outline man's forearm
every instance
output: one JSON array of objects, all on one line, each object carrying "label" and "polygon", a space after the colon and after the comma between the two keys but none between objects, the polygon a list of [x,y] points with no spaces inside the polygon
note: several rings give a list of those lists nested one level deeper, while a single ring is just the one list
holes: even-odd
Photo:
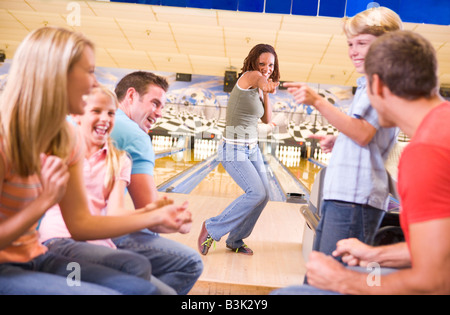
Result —
[{"label": "man's forearm", "polygon": [[146,174],[132,174],[130,183],[128,187],[128,190],[134,205],[136,209],[143,208],[148,204],[156,201],[158,195],[155,183],[153,178],[154,177]]},{"label": "man's forearm", "polygon": [[405,242],[395,244],[377,247],[374,247],[374,250],[376,253],[374,257],[374,261],[381,265],[380,266],[384,267],[397,268],[403,268],[411,266],[411,260],[410,253],[407,246],[406,242]]}]

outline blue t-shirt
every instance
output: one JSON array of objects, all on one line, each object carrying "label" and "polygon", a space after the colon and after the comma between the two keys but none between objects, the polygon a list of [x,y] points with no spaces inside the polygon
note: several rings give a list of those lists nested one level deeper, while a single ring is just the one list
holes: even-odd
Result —
[{"label": "blue t-shirt", "polygon": [[139,125],[129,118],[122,110],[118,109],[116,113],[115,125],[111,134],[112,139],[114,139],[116,146],[121,150],[125,150],[130,156],[133,162],[131,174],[145,174],[153,176],[154,175],[155,155],[149,135],[144,132],[139,126]]},{"label": "blue t-shirt", "polygon": [[398,132],[398,128],[386,128],[380,127],[376,110],[371,106],[366,89],[366,80],[364,76],[357,80],[358,87],[349,111],[348,115],[354,118],[364,119],[378,130],[370,143],[366,146],[362,147],[345,135],[341,133],[337,138],[332,151],[332,155],[325,176],[323,195],[323,199],[328,200],[336,200],[360,204],[366,204],[379,209],[387,210],[389,199],[388,179],[386,170],[384,164],[392,147],[396,142]]}]

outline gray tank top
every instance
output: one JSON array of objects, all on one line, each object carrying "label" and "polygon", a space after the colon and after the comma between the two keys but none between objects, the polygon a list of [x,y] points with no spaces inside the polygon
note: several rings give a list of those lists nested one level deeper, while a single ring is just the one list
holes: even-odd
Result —
[{"label": "gray tank top", "polygon": [[226,127],[224,136],[226,139],[255,140],[258,138],[258,128],[257,130],[258,121],[264,114],[264,106],[260,98],[259,89],[257,88],[245,90],[240,88],[237,81],[230,95],[227,107],[226,118]]}]

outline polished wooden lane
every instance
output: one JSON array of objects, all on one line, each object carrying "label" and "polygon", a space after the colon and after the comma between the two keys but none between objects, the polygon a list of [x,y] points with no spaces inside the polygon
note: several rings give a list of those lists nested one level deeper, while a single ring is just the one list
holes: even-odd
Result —
[{"label": "polished wooden lane", "polygon": [[[225,247],[225,237],[212,248],[207,256],[202,256],[205,268],[202,275],[190,294],[267,294],[274,289],[302,283],[305,271],[305,265],[302,254],[302,240],[305,221],[299,210],[300,205],[281,202],[271,202],[266,207],[257,223],[253,232],[246,242],[255,252],[254,256],[249,256],[233,253]],[[179,234],[164,235],[164,237],[177,241],[197,250],[197,240],[203,221],[220,213],[237,197],[243,193],[242,189],[237,185],[220,164],[219,164],[188,195],[171,193],[165,195],[179,203],[188,200],[189,208],[193,215],[193,225],[190,233],[185,235]],[[156,160],[155,177],[157,185],[198,162],[193,159],[194,152],[185,152],[183,159],[167,157]],[[308,170],[315,170],[314,166],[310,165]]]},{"label": "polished wooden lane", "polygon": [[293,161],[280,160],[298,180],[310,191],[314,182],[315,176],[320,170],[322,168],[306,159],[301,158]]},{"label": "polished wooden lane", "polygon": [[[274,289],[290,285],[301,284],[303,281],[305,270],[302,254],[302,239],[304,224],[304,220],[299,211],[298,205],[278,202],[269,202],[257,223],[252,234],[245,241],[254,251],[253,257],[234,253],[225,247],[225,236],[206,256],[202,256],[204,263],[204,272],[190,294],[267,294]],[[220,213],[234,198],[212,196],[208,197],[200,195],[167,194],[177,202],[189,201],[189,208],[193,215],[193,225],[190,233],[185,235],[179,234],[172,234],[163,236],[184,244],[197,250],[197,240],[203,221]]]},{"label": "polished wooden lane", "polygon": [[221,197],[230,198],[234,199],[243,194],[243,190],[236,183],[226,171],[220,163],[216,168],[207,175],[203,181],[198,184],[196,188],[189,195],[216,197]]},{"label": "polished wooden lane", "polygon": [[157,186],[176,175],[191,167],[199,162],[198,160],[194,158],[194,151],[189,149],[173,155],[169,155],[155,160],[154,180]]},{"label": "polished wooden lane", "polygon": [[[191,194],[196,195],[200,195],[226,197],[236,198],[243,193],[242,189],[238,186],[225,170],[221,164],[216,167],[192,190]],[[174,156],[168,156],[156,160],[155,165],[155,183],[159,185],[169,179],[196,164],[200,162],[195,153],[195,149],[189,149]],[[298,159],[296,162],[280,159],[280,162],[283,163],[293,176],[299,180],[306,189],[310,191],[316,175],[320,169],[320,167],[306,159]]]}]

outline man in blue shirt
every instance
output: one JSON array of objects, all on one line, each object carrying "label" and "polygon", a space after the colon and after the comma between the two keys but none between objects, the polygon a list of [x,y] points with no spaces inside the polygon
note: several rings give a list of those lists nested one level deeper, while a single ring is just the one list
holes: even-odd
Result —
[{"label": "man in blue shirt", "polygon": [[[150,138],[148,134],[151,127],[162,115],[162,111],[166,101],[166,93],[168,89],[168,83],[164,78],[149,72],[138,71],[126,75],[117,85],[115,91],[119,101],[119,107],[117,111],[115,125],[111,135],[119,149],[126,150],[132,158],[133,163],[128,191],[134,204],[135,208],[140,208],[157,200],[157,191],[153,176],[155,163],[155,156]],[[152,265],[152,275],[173,288],[179,294],[187,294],[193,286],[203,271],[203,263],[198,253],[185,245],[160,237],[157,233],[189,232],[190,227],[183,227],[178,231],[169,231],[164,229],[146,230],[124,236],[113,240],[118,248],[125,248],[139,253],[149,258]]]},{"label": "man in blue shirt", "polygon": [[112,138],[114,139],[116,146],[125,151],[129,154],[133,162],[131,175],[135,182],[129,184],[128,189],[132,198],[136,208],[141,207],[137,205],[147,204],[148,200],[157,200],[157,191],[153,176],[154,177],[155,155],[149,135],[143,131],[137,123],[133,120],[120,107],[116,112],[116,118],[117,124],[112,132]]}]

